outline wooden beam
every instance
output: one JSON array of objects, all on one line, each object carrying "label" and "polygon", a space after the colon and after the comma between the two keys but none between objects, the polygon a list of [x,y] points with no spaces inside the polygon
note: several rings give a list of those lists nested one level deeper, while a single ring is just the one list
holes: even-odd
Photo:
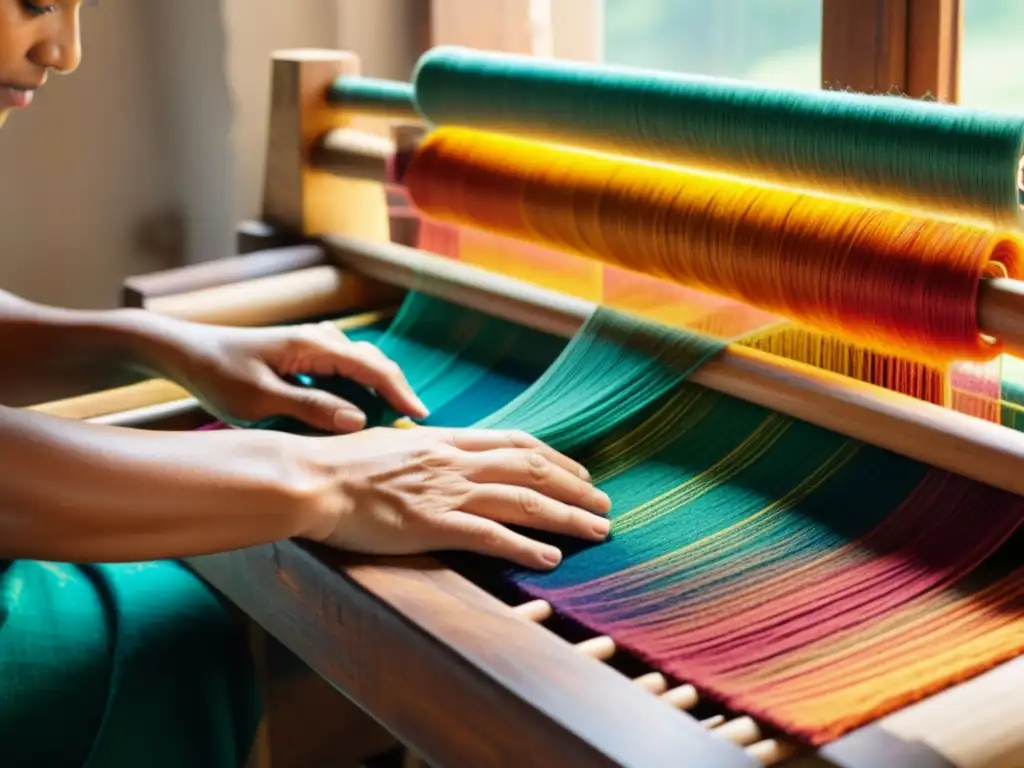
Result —
[{"label": "wooden beam", "polygon": [[963,0],[908,0],[908,17],[906,94],[916,98],[928,98],[943,102],[954,103],[959,102],[959,80],[961,45],[963,30]]},{"label": "wooden beam", "polygon": [[823,0],[821,78],[823,88],[833,90],[849,90],[866,93],[904,92],[906,87],[907,47],[907,0]]},{"label": "wooden beam", "polygon": [[688,714],[674,709],[610,666],[585,655],[544,627],[521,618],[507,605],[430,557],[390,558],[352,557],[318,547],[284,542],[189,560],[192,567],[291,651],[426,760],[438,766],[533,765],[642,766],[653,768],[682,765],[749,768],[759,765],[740,747],[712,736]]},{"label": "wooden beam", "polygon": [[330,231],[359,232],[363,237],[378,241],[388,241],[388,224],[384,189],[379,183],[353,179],[340,179],[312,168],[309,163],[311,151],[330,130],[351,126],[353,117],[326,105],[327,87],[339,76],[360,75],[359,59],[353,53],[300,49],[275,53],[273,62],[270,125],[267,152],[263,222],[292,234],[313,236]]},{"label": "wooden beam", "polygon": [[871,93],[886,93],[951,102],[959,99],[959,65],[963,20],[963,0],[827,0],[823,6],[822,41],[822,88]]}]

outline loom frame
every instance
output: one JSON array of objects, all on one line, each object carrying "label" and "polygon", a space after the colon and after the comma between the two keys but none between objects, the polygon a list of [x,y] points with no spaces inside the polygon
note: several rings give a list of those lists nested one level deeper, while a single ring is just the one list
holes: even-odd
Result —
[{"label": "loom frame", "polygon": [[[429,556],[402,558],[357,557],[291,541],[188,560],[191,567],[266,632],[280,642],[303,663],[433,765],[506,765],[487,750],[490,743],[529,745],[542,766],[578,753],[587,765],[674,765],[701,766],[758,765],[741,748],[698,728],[690,715],[672,710],[599,659],[585,657],[556,633],[524,621],[508,604]],[[852,733],[819,750],[802,753],[778,764],[802,768],[894,766],[900,768],[989,768],[993,745],[1021,747],[1021,740],[1005,722],[999,724],[993,691],[1018,689],[1024,681],[1023,657]],[[170,415],[162,404],[136,403],[124,410],[124,395],[68,400],[45,409],[65,415],[150,428],[189,428],[199,414],[195,401],[182,400]],[[147,276],[151,292],[140,303],[195,289],[247,287],[261,278],[246,279],[243,260],[237,260],[237,282],[224,267],[212,282],[206,264]],[[964,730],[948,711],[977,711],[969,721],[972,730],[988,724],[989,729],[965,739],[961,763],[922,743],[951,729]],[[453,698],[442,709],[471,717],[488,711],[476,733],[484,742],[456,742],[438,716],[434,690],[443,690]],[[673,748],[659,760],[623,754],[618,734],[636,735],[654,721],[666,737],[647,737]],[[579,700],[633,705],[638,719],[617,714],[609,728],[589,721],[572,729]],[[531,664],[511,669],[488,655],[487,642],[516,647]],[[570,697],[550,711],[551,684],[565,670],[576,672]],[[273,264],[285,275],[295,254],[286,249],[253,253],[260,264]],[[348,295],[339,295],[338,311],[362,312],[378,302],[350,304]],[[909,710],[924,711],[909,728],[898,723]],[[398,691],[407,680],[421,681],[425,691]],[[362,660],[362,668],[345,667],[345,659]],[[525,706],[533,715],[517,718]],[[669,737],[686,742],[681,749]],[[163,404],[166,393],[153,394]],[[483,708],[478,697],[493,704]],[[475,627],[468,638],[464,626]],[[330,260],[329,248],[320,257]]]},{"label": "loom frame", "polygon": [[[437,765],[506,765],[492,750],[494,743],[529,749],[540,764],[633,765],[756,765],[741,748],[708,734],[688,715],[672,710],[597,659],[584,657],[558,636],[522,618],[499,599],[430,558],[357,558],[292,541],[189,560],[194,570],[312,669],[410,746]],[[240,234],[240,255],[261,245],[278,247],[207,264],[134,278],[125,282],[124,303],[203,320],[203,303],[196,309],[196,292],[240,289],[259,303],[260,281],[330,266],[330,253],[316,247],[302,202],[291,199],[291,216],[282,218],[265,211],[266,221],[246,224]],[[889,717],[861,729],[819,751],[786,761],[787,766],[952,766],[947,757],[907,736],[913,730],[886,728]],[[152,392],[153,403],[126,408],[121,396],[58,404],[55,410],[65,415],[147,427],[186,428],[198,414],[195,404],[166,391]],[[343,273],[335,292],[321,298],[324,305],[341,311],[376,307],[400,297],[391,287]],[[302,308],[295,304],[239,320],[214,316],[211,321],[259,324],[301,318]],[[985,680],[1024,680],[1024,662],[1016,661],[976,679],[985,691]],[[518,648],[527,662],[525,670],[488,650],[487,640]],[[352,207],[370,211],[380,190],[365,185],[348,189],[362,198]],[[280,168],[304,167],[302,152],[292,143]],[[475,734],[452,736],[467,719],[485,713]],[[301,93],[314,93],[313,77],[305,80],[300,64],[293,82]],[[982,702],[977,685],[969,682],[950,691],[976,690],[967,701]],[[400,691],[403,681],[423,681],[427,691]],[[615,709],[627,703],[638,716],[626,718]],[[306,143],[302,119],[291,136]],[[558,674],[572,672],[571,686],[560,686]],[[596,710],[581,711],[577,702],[598,702]],[[294,100],[284,106],[293,112],[302,106]],[[438,691],[450,706],[438,707]],[[272,177],[267,189],[283,188]]]}]

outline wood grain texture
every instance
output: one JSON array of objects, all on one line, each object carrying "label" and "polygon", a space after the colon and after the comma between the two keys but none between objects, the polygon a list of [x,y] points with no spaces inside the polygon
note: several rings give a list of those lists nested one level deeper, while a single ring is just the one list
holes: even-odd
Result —
[{"label": "wood grain texture", "polygon": [[913,98],[925,98],[954,103],[959,100],[959,65],[963,20],[963,0],[827,0],[823,5],[821,82],[823,88],[879,94],[899,94]]},{"label": "wood grain texture", "polygon": [[398,746],[393,737],[367,714],[294,655],[278,641],[254,623],[250,622],[253,654],[258,667],[263,699],[262,744],[265,768],[360,768],[366,760]]},{"label": "wood grain texture", "polygon": [[964,0],[908,0],[907,70],[906,93],[914,98],[928,98],[943,102],[958,103],[960,98],[960,59],[962,47]]},{"label": "wood grain texture", "polygon": [[63,418],[85,420],[166,403],[190,399],[189,393],[178,385],[162,379],[153,379],[108,390],[103,390],[82,395],[29,406],[31,410]]},{"label": "wood grain texture", "polygon": [[146,302],[145,307],[153,312],[205,323],[238,326],[261,326],[297,322],[313,317],[326,317],[354,309],[374,309],[399,301],[403,292],[385,284],[350,274],[343,274],[330,265],[324,265],[186,292],[157,297]]},{"label": "wood grain texture", "polygon": [[378,242],[389,239],[385,192],[382,185],[374,181],[341,178],[314,169],[309,163],[312,149],[331,130],[348,127],[353,124],[353,116],[328,107],[326,100],[327,87],[340,75],[359,75],[359,59],[353,53],[307,49],[275,52],[273,63],[271,106],[262,219],[272,226],[301,235],[315,235],[330,231],[347,231]]},{"label": "wood grain texture", "polygon": [[124,281],[122,292],[122,304],[126,306],[143,307],[152,299],[231,284],[246,280],[282,274],[325,264],[324,250],[313,243],[294,246],[268,249],[148,274],[131,276]]},{"label": "wood grain texture", "polygon": [[547,630],[521,618],[489,594],[428,558],[362,560],[292,542],[190,560],[194,569],[326,679],[368,711],[403,742],[434,764],[445,766],[581,765],[592,766],[754,766],[755,762],[734,745],[712,738],[693,720],[640,689],[615,670],[578,653]]},{"label": "wood grain texture", "polygon": [[822,3],[822,43],[821,76],[822,87],[831,90],[850,90],[867,93],[882,93],[903,92],[906,86],[907,49],[907,0],[828,0]]}]

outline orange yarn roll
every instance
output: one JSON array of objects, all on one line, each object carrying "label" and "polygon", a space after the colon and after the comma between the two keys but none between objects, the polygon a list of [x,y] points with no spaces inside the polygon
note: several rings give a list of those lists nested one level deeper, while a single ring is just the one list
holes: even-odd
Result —
[{"label": "orange yarn roll", "polygon": [[437,218],[583,254],[604,262],[720,294],[871,346],[931,362],[991,359],[1000,352],[1000,343],[983,338],[977,325],[976,299],[979,282],[986,273],[1018,277],[1024,243],[1015,237],[969,226],[628,160],[462,129],[444,128],[430,135],[413,157],[404,178],[412,201],[423,211]]}]

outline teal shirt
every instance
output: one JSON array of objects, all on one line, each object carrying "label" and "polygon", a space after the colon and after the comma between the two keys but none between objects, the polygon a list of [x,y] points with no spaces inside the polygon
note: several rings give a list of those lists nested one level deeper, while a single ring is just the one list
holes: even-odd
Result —
[{"label": "teal shirt", "polygon": [[0,562],[0,763],[6,767],[103,768],[205,766],[213,768],[242,766],[249,755],[259,717],[257,686],[247,651],[245,630],[204,583],[179,562],[161,562],[111,565],[76,565],[28,561]]}]

